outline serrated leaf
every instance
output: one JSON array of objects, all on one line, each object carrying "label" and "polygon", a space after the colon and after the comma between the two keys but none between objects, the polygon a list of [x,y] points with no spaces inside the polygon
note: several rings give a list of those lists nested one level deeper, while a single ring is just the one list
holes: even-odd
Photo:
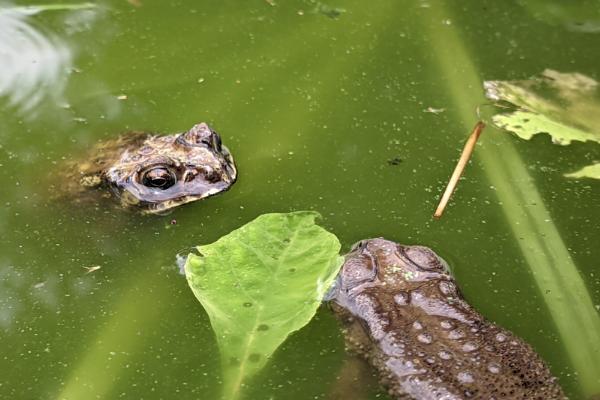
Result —
[{"label": "serrated leaf", "polygon": [[197,247],[200,255],[190,254],[187,259],[185,270],[189,285],[209,316],[222,357],[223,379],[223,399],[238,399],[244,382],[258,372],[289,334],[301,328],[309,322],[316,312],[325,293],[332,283],[343,261],[339,254],[340,244],[336,236],[315,224],[315,219],[320,215],[315,212],[296,212],[285,214],[265,214],[211,244]]},{"label": "serrated leaf", "polygon": [[[525,140],[531,139],[536,134],[545,133],[551,135],[553,143],[561,145],[567,145],[574,141],[590,141],[600,143],[600,119],[596,116],[600,115],[600,86],[596,80],[579,73],[563,73],[548,69],[540,75],[527,80],[507,81],[489,81],[483,82],[487,98],[499,102],[506,102],[512,105],[514,109],[493,116],[492,121],[496,126],[514,133]],[[588,177],[598,177],[595,173]],[[588,168],[594,169],[592,165]]]}]

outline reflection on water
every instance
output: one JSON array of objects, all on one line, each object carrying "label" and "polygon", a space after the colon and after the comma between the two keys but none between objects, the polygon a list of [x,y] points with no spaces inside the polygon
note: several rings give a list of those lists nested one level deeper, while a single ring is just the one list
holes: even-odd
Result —
[{"label": "reflection on water", "polygon": [[50,271],[39,271],[33,264],[13,264],[7,259],[0,259],[0,334],[14,331],[19,325],[28,320],[27,313],[33,311],[38,315],[57,313],[63,308],[62,299],[66,297],[77,300],[88,297],[94,293],[96,281],[94,277],[88,274],[77,273],[74,277],[70,277]]},{"label": "reflection on water", "polygon": [[573,32],[590,33],[600,33],[600,9],[597,1],[593,1],[567,2],[555,0],[520,0],[519,3],[529,11],[533,17],[551,25],[562,26],[568,30]]},{"label": "reflection on water", "polygon": [[72,51],[62,39],[48,31],[36,26],[32,16],[47,9],[37,7],[10,7],[0,9],[0,97],[7,99],[8,103],[22,114],[30,113],[46,98],[51,97],[57,101],[62,98],[68,75],[72,70]]},{"label": "reflection on water", "polygon": [[18,291],[25,285],[24,279],[21,274],[9,265],[1,265],[0,270],[0,328],[6,330],[12,326],[15,316],[21,309],[22,305],[19,299]]}]

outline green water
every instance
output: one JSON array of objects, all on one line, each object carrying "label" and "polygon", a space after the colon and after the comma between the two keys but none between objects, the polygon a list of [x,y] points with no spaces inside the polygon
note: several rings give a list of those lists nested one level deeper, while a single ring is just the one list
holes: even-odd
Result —
[{"label": "green water", "polygon": [[[466,1],[458,2],[379,0],[370,2],[347,0],[329,4],[346,10],[336,18],[317,12],[311,1],[191,1],[111,1],[96,9],[46,11],[22,20],[39,32],[37,47],[64,57],[32,58],[31,64],[50,77],[29,84],[21,75],[4,94],[0,114],[0,399],[218,399],[219,390],[219,358],[208,319],[175,266],[175,255],[196,244],[208,243],[264,212],[312,209],[323,213],[323,225],[337,234],[346,248],[359,239],[381,235],[402,242],[430,245],[451,264],[465,296],[487,317],[522,336],[542,355],[573,400],[600,389],[600,328],[600,271],[598,245],[600,241],[600,182],[568,180],[561,175],[600,159],[600,145],[590,143],[559,147],[542,135],[526,143],[492,128],[485,130],[473,161],[442,220],[430,218],[468,132],[476,120],[475,108],[484,101],[480,87],[483,79],[523,79],[548,68],[600,78],[598,33],[572,29],[572,18],[595,18],[588,10],[598,6],[592,0],[549,14],[541,1],[524,6],[512,1]],[[60,183],[60,160],[79,156],[91,144],[130,129],[169,132],[184,131],[201,120],[218,130],[237,161],[240,181],[226,194],[182,207],[167,216],[147,216],[50,200]],[[336,322],[325,306],[309,326],[289,338],[265,371],[245,388],[252,399],[328,399],[347,356]],[[386,398],[373,379],[364,383],[368,399]],[[423,112],[429,107],[445,110],[438,114]],[[64,79],[64,91],[51,81]],[[51,60],[63,59],[53,71]],[[90,274],[84,267],[101,266]],[[10,106],[16,92],[23,96]],[[387,161],[400,158],[398,166]]]}]

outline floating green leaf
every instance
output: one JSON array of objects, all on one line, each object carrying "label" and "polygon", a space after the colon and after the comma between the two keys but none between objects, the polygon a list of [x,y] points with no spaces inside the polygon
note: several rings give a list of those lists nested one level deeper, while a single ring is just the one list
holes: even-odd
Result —
[{"label": "floating green leaf", "polygon": [[208,314],[221,352],[223,373],[223,398],[228,400],[239,398],[243,383],[265,366],[268,359],[289,334],[301,328],[311,320],[320,304],[324,294],[332,283],[344,259],[339,255],[340,245],[337,237],[314,223],[319,214],[314,212],[295,212],[286,214],[265,214],[211,244],[197,247],[200,255],[189,254],[185,268],[188,283]]},{"label": "floating green leaf", "polygon": [[597,116],[600,111],[600,92],[598,82],[591,78],[578,73],[562,73],[547,69],[539,76],[527,80],[511,81],[488,81],[484,82],[487,98],[496,101],[507,101],[519,110],[495,115],[492,121],[499,126],[509,130],[525,139],[530,139],[533,134],[540,133],[549,133],[556,144],[569,145],[573,141],[595,141],[600,143],[600,120]]},{"label": "floating green leaf", "polygon": [[600,162],[592,165],[585,167],[579,170],[565,175],[566,177],[579,179],[582,178],[587,178],[600,179]]},{"label": "floating green leaf", "polygon": [[[495,125],[503,129],[513,132],[522,138],[527,140],[539,133],[546,133],[551,136],[554,144],[567,145],[574,141],[591,141],[600,143],[600,120],[597,116],[600,111],[600,87],[597,81],[587,76],[577,73],[562,73],[547,69],[539,76],[527,80],[511,81],[488,81],[484,82],[487,97],[492,100],[508,102],[515,107],[508,112],[495,115],[492,120]],[[580,174],[569,174],[565,176],[578,178],[585,176]],[[593,174],[587,177],[598,177]]]}]

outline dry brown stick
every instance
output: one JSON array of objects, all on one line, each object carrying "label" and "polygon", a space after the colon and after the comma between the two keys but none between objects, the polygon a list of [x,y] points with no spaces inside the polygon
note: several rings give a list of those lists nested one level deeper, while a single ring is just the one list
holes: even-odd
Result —
[{"label": "dry brown stick", "polygon": [[456,166],[445,190],[438,206],[433,216],[435,218],[439,218],[441,217],[446,206],[467,164],[474,149],[475,145],[485,126],[485,125],[482,121],[478,121],[471,133],[464,147],[459,160]]}]

